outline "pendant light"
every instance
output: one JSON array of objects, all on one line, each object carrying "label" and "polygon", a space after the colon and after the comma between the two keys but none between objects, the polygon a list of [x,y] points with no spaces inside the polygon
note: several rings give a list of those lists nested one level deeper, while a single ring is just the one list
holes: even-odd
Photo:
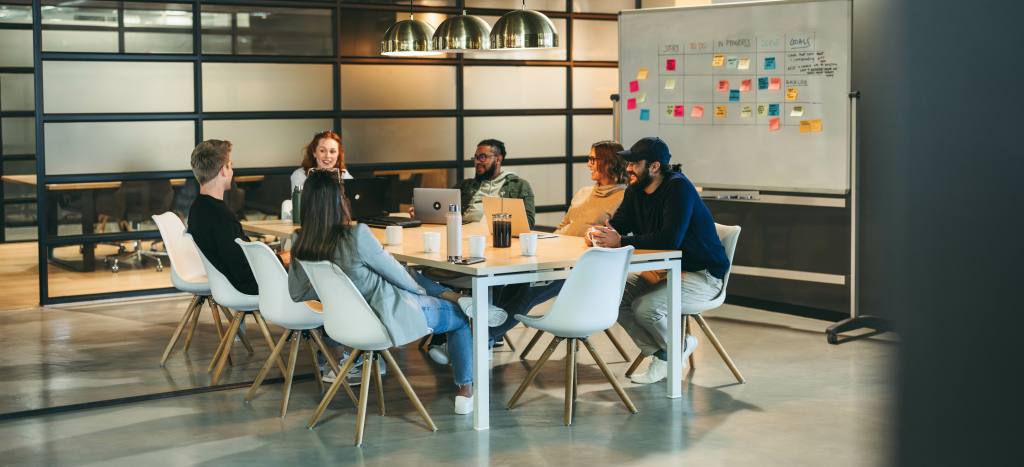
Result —
[{"label": "pendant light", "polygon": [[435,51],[454,52],[475,51],[486,50],[490,48],[490,28],[486,22],[479,17],[468,15],[464,10],[462,14],[450,17],[440,24],[433,36],[432,46]]},{"label": "pendant light", "polygon": [[[386,31],[380,45],[381,55],[390,56],[422,56],[437,55],[440,54],[432,49],[431,42],[435,29],[425,22],[416,20],[410,11],[410,19],[396,22]],[[410,1],[410,10],[412,7],[412,1]]]},{"label": "pendant light", "polygon": [[508,49],[535,49],[554,48],[558,46],[558,34],[551,20],[543,14],[533,10],[526,10],[526,1],[524,0],[522,9],[510,11],[499,18],[492,29],[490,36],[491,49],[495,50]]}]

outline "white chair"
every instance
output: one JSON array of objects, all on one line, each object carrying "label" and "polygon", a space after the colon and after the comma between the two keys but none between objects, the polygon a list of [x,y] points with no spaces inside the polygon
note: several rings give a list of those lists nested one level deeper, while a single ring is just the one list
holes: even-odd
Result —
[{"label": "white chair", "polygon": [[[236,243],[240,245],[249,263],[259,287],[259,307],[264,319],[286,329],[258,374],[244,400],[250,402],[283,349],[286,342],[291,341],[281,405],[281,418],[286,416],[299,348],[299,341],[303,339],[312,359],[314,375],[322,393],[325,389],[312,341],[324,355],[337,376],[340,372],[338,365],[326,347],[321,337],[319,329],[324,322],[322,313],[315,311],[306,304],[294,302],[290,297],[287,272],[272,250],[265,244],[258,242],[246,242],[236,238]],[[348,386],[343,385],[354,404],[357,398]]]},{"label": "white chair", "polygon": [[365,354],[357,413],[355,446],[361,445],[366,414],[371,372],[374,376],[380,414],[384,415],[383,391],[378,361],[372,357],[378,352],[387,362],[408,397],[431,431],[436,432],[437,428],[388,350],[394,345],[380,320],[344,272],[334,264],[328,261],[311,262],[299,260],[324,307],[324,326],[328,335],[337,342],[353,347],[354,351],[336,375],[340,375],[328,390],[309,422],[308,427],[312,430],[340,387],[347,387],[347,383],[342,375],[346,374],[360,354]]},{"label": "white chair", "polygon": [[514,316],[526,326],[553,334],[554,338],[533,368],[508,402],[508,409],[512,409],[561,341],[566,340],[565,381],[565,403],[563,421],[567,426],[572,424],[574,402],[576,398],[578,379],[576,354],[579,340],[583,343],[630,413],[637,413],[636,407],[611,373],[603,360],[588,339],[589,335],[606,330],[616,323],[618,308],[623,292],[628,267],[633,251],[633,246],[613,249],[593,247],[585,252],[572,270],[549,313],[539,317],[520,315]]},{"label": "white chair", "polygon": [[[244,294],[238,291],[223,274],[212,265],[195,243],[191,235],[186,233],[185,237],[199,255],[207,274],[213,299],[221,306],[234,310],[233,316],[226,332],[222,337],[219,345],[207,370],[212,372],[212,384],[216,385],[219,381],[236,335],[240,336],[239,329],[246,315],[251,315],[258,326],[269,348],[274,348],[275,344],[268,327],[259,310],[259,296]],[[287,369],[279,357],[276,361],[283,375]],[[250,355],[253,350],[249,347]]]},{"label": "white chair", "polygon": [[[739,383],[746,383],[744,378],[702,315],[702,313],[720,307],[725,301],[727,288],[736,247],[741,230],[741,226],[729,226],[716,223],[716,230],[725,250],[730,266],[725,276],[720,293],[713,299],[708,301],[695,303],[682,303],[681,312],[684,317],[683,322],[683,337],[687,335],[687,316],[697,323]],[[625,374],[628,378],[636,370],[644,359],[644,354],[639,354]],[[689,362],[692,370],[695,361],[692,353]]]},{"label": "white chair", "polygon": [[172,212],[166,212],[152,217],[161,235],[171,266],[171,278],[173,286],[182,292],[191,293],[193,297],[164,351],[160,361],[162,367],[165,363],[184,330],[186,325],[191,325],[182,348],[187,353],[197,327],[203,304],[208,303],[219,337],[223,336],[224,331],[218,309],[227,315],[227,312],[221,308],[213,301],[205,270],[197,250],[184,237],[186,229],[180,218]]}]

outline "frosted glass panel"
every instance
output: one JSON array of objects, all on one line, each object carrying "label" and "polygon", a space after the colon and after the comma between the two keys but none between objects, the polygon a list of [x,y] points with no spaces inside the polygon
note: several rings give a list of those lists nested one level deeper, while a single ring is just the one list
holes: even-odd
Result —
[{"label": "frosted glass panel", "polygon": [[588,155],[592,144],[600,141],[613,139],[613,120],[612,115],[578,115],[573,117],[573,155],[578,156]]},{"label": "frosted glass panel", "polygon": [[6,111],[29,110],[34,110],[34,103],[33,99],[34,91],[33,74],[0,74],[0,110]]},{"label": "frosted glass panel", "polygon": [[35,154],[35,135],[34,118],[2,118],[0,122],[0,132],[2,132],[3,146],[3,152],[5,155],[26,154]]},{"label": "frosted glass panel", "polygon": [[654,8],[684,6],[707,5],[714,3],[712,0],[643,0],[642,5],[643,9]]},{"label": "frosted glass panel", "polygon": [[44,30],[42,35],[44,51],[61,52],[100,52],[117,53],[119,49],[118,44],[118,35],[116,31],[75,31],[53,30]]},{"label": "frosted glass panel", "polygon": [[233,142],[232,158],[234,168],[281,167],[300,166],[302,158],[302,150],[315,134],[333,127],[332,119],[300,119],[298,120],[256,120],[236,121],[204,120],[204,139],[223,139]]},{"label": "frosted glass panel", "polygon": [[[466,58],[475,59],[529,60],[566,60],[567,56],[566,51],[567,36],[566,35],[566,21],[562,18],[551,18],[558,34],[558,47],[553,49],[526,50],[469,52],[465,53]],[[479,17],[485,21],[493,28],[494,24],[499,18],[498,16],[486,16],[480,15]],[[528,2],[529,9],[537,9],[532,6],[532,2]]]},{"label": "frosted glass panel", "polygon": [[[535,195],[535,202],[536,206],[549,205],[562,205],[566,204],[565,195],[565,164],[546,164],[544,165],[525,165],[503,166],[502,170],[510,170],[530,183]],[[464,178],[471,178],[475,176],[475,168],[470,167],[464,170]]]},{"label": "frosted glass panel", "polygon": [[510,116],[508,117],[465,117],[464,141],[468,159],[480,140],[492,138],[505,142],[508,158],[546,157],[563,156],[565,152],[565,128],[566,116]]},{"label": "frosted glass panel", "polygon": [[0,23],[12,23],[31,24],[33,20],[32,21],[31,5],[0,5]]},{"label": "frosted glass panel", "polygon": [[618,92],[618,70],[614,68],[602,68],[574,67],[573,72],[573,108],[612,108],[612,103],[610,96]]},{"label": "frosted glass panel", "polygon": [[189,33],[164,33],[142,32],[125,32],[125,52],[130,53],[174,53],[191,54],[192,50],[192,35]]},{"label": "frosted glass panel", "polygon": [[573,193],[586,186],[590,186],[595,183],[590,177],[591,172],[586,163],[577,163],[573,165]]},{"label": "frosted glass panel", "polygon": [[507,67],[473,66],[464,68],[464,104],[466,109],[520,109],[543,108],[565,108],[566,104],[565,87],[566,69],[559,67]]},{"label": "frosted glass panel", "polygon": [[598,13],[617,13],[622,10],[629,10],[635,8],[635,0],[572,0],[573,12]]},{"label": "frosted glass panel", "polygon": [[341,65],[342,108],[348,110],[387,109],[453,109],[455,105],[455,82],[456,68],[447,66],[389,65]]},{"label": "frosted glass panel", "polygon": [[149,171],[190,170],[190,153],[194,147],[194,123],[190,121],[163,121],[159,122],[99,122],[47,123],[45,127],[46,171],[48,175],[69,174],[114,173]]},{"label": "frosted glass panel", "polygon": [[[489,8],[512,9],[519,9],[523,5],[522,0],[466,0],[466,6],[469,8]],[[565,0],[527,0],[526,7],[532,10],[555,11],[565,11]]]},{"label": "frosted glass panel", "polygon": [[28,30],[0,30],[0,44],[4,44],[0,49],[0,66],[19,67],[29,67],[33,66],[33,60],[32,31]]},{"label": "frosted glass panel", "polygon": [[44,105],[46,113],[112,113],[135,112],[189,112],[193,110],[193,67],[192,63],[170,62],[98,62],[48,61],[43,64]]},{"label": "frosted glass panel", "polygon": [[226,50],[222,47],[206,48],[207,42],[203,40],[203,52],[209,54],[224,53],[268,55],[333,56],[333,42],[331,33],[332,15],[330,9],[287,8],[256,6],[209,5],[205,3],[202,7],[202,17],[203,35],[237,33],[233,51],[230,45]]},{"label": "frosted glass panel", "polygon": [[575,20],[573,34],[573,60],[591,60],[618,61],[618,25],[616,21],[587,20]]},{"label": "frosted glass panel", "polygon": [[392,119],[342,119],[342,135],[346,152],[346,160],[351,163],[409,162],[420,161],[439,161],[455,159],[455,118],[394,118]]},{"label": "frosted glass panel", "polygon": [[325,64],[204,63],[203,68],[203,111],[277,111],[300,110],[332,110],[333,91],[332,66]]}]

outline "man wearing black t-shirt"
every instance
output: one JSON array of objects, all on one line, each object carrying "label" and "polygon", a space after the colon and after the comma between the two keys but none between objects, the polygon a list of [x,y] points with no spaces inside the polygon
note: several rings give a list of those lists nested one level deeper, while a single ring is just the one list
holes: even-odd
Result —
[{"label": "man wearing black t-shirt", "polygon": [[188,231],[203,254],[218,271],[225,275],[232,285],[241,293],[252,295],[258,295],[258,287],[252,271],[240,247],[234,240],[238,238],[248,241],[248,237],[244,234],[240,222],[224,201],[224,192],[230,188],[233,176],[231,157],[232,144],[228,141],[216,140],[208,140],[199,144],[191,154],[191,165],[194,175],[200,186],[199,194],[189,210],[188,219]]}]

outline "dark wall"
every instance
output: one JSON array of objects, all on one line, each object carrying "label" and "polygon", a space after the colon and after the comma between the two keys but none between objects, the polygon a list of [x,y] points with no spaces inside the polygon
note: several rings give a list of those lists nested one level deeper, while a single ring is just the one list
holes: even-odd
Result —
[{"label": "dark wall", "polygon": [[1020,2],[945,0],[855,0],[855,84],[865,93],[860,113],[862,152],[861,309],[894,318],[900,330],[896,465],[1020,465],[1017,444],[1021,435],[1020,382],[1021,355],[1019,337],[1024,321],[1020,299],[1022,254],[1020,177],[1024,170],[1021,121],[1022,99],[1021,85],[1024,5]]}]

